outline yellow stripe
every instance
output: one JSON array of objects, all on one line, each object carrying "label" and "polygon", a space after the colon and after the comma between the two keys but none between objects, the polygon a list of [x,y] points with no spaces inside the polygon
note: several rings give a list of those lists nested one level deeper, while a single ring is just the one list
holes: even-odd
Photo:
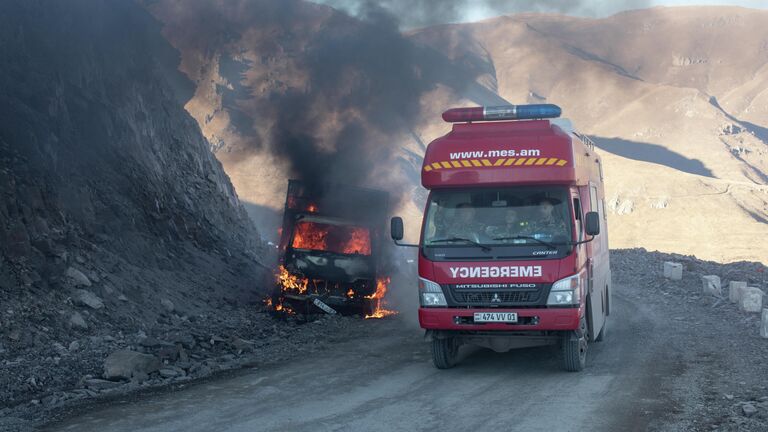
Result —
[{"label": "yellow stripe", "polygon": [[441,165],[437,162],[433,163],[432,164],[433,169],[440,169],[441,167]]},{"label": "yellow stripe", "polygon": [[546,165],[552,165],[559,160],[557,159],[559,158],[549,158],[546,163]]},{"label": "yellow stripe", "polygon": [[516,158],[508,158],[504,164],[504,166],[509,166],[511,165],[515,162]]},{"label": "yellow stripe", "polygon": [[562,160],[562,159],[557,162],[558,167],[559,166],[565,166],[563,165],[567,164],[567,161],[566,160]]},{"label": "yellow stripe", "polygon": [[482,166],[480,162],[477,160],[471,160],[471,162],[475,167],[479,167]]},{"label": "yellow stripe", "polygon": [[428,165],[424,167],[424,170],[428,172],[432,170],[432,167]]},{"label": "yellow stripe", "polygon": [[461,166],[461,164],[457,161],[451,161],[451,165],[452,164],[454,168],[460,168]]},{"label": "yellow stripe", "polygon": [[494,166],[500,166],[504,163],[506,159],[504,158],[500,158],[502,159],[498,159],[494,164]]},{"label": "yellow stripe", "polygon": [[465,167],[470,167],[472,166],[470,162],[467,160],[460,160],[461,164]]},{"label": "yellow stripe", "polygon": [[444,168],[451,168],[451,164],[448,162],[444,161],[442,162],[441,163]]},{"label": "yellow stripe", "polygon": [[526,160],[526,158],[519,158],[515,164],[517,166],[522,165]]},{"label": "yellow stripe", "polygon": [[547,158],[540,158],[536,161],[535,165],[543,165]]},{"label": "yellow stripe", "polygon": [[537,158],[528,158],[528,159],[525,164],[526,165],[531,165],[535,162]]},{"label": "yellow stripe", "polygon": [[482,159],[481,161],[484,166],[492,166],[492,165],[489,160],[485,159]]}]

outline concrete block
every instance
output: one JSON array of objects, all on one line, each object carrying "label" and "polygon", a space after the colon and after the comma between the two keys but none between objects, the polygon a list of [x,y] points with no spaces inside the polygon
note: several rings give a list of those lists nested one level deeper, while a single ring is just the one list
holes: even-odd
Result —
[{"label": "concrete block", "polygon": [[768,338],[768,308],[763,308],[762,311],[761,323],[760,332],[760,336],[764,338]]},{"label": "concrete block", "polygon": [[721,283],[719,276],[713,275],[708,275],[706,276],[702,276],[702,290],[704,294],[709,295],[720,297],[722,296],[722,292]]},{"label": "concrete block", "polygon": [[738,303],[740,299],[741,295],[741,291],[747,287],[747,283],[742,281],[729,281],[729,299],[731,303]]},{"label": "concrete block", "polygon": [[665,278],[676,280],[681,280],[682,276],[682,271],[683,267],[682,264],[673,262],[664,262],[663,270],[663,274]]},{"label": "concrete block", "polygon": [[747,287],[741,291],[741,298],[739,302],[739,306],[742,311],[750,313],[760,313],[762,309],[764,293],[763,291],[755,287]]}]

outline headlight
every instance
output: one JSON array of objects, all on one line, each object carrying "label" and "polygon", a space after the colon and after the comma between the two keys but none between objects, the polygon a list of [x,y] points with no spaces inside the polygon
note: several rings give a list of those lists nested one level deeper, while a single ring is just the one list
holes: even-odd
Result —
[{"label": "headlight", "polygon": [[420,303],[422,307],[445,307],[447,304],[445,297],[439,284],[420,277],[418,283]]},{"label": "headlight", "polygon": [[577,274],[557,281],[553,284],[547,301],[547,305],[552,306],[577,305],[580,303],[582,284],[581,274]]}]

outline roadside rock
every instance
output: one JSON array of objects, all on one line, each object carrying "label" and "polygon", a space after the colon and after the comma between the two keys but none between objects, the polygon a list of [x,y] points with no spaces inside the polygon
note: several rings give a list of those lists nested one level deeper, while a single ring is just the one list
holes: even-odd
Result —
[{"label": "roadside rock", "polygon": [[100,379],[95,378],[91,378],[84,381],[85,386],[91,389],[96,390],[104,390],[118,387],[122,385],[122,383],[118,382]]},{"label": "roadside rock", "polygon": [[158,370],[161,365],[160,360],[155,356],[128,350],[121,350],[112,353],[106,359],[104,363],[104,377],[107,379],[129,379],[141,374],[149,374]]},{"label": "roadside rock", "polygon": [[103,301],[97,296],[93,293],[89,291],[81,289],[76,289],[73,298],[73,300],[76,304],[89,307],[93,309],[100,309],[104,307]]},{"label": "roadside rock", "polygon": [[72,267],[69,267],[66,272],[66,276],[70,278],[74,282],[76,286],[83,286],[90,287],[92,284],[88,277],[82,272]]},{"label": "roadside rock", "polygon": [[742,407],[742,411],[745,416],[750,417],[755,414],[757,413],[757,408],[751,403],[745,403]]},{"label": "roadside rock", "polygon": [[167,299],[161,299],[161,304],[166,311],[170,313],[174,311],[175,310],[175,306],[173,302],[171,300]]},{"label": "roadside rock", "polygon": [[70,318],[69,322],[71,327],[84,330],[88,328],[88,326],[81,314],[78,312],[74,312]]},{"label": "roadside rock", "polygon": [[161,377],[167,379],[174,378],[183,374],[183,372],[179,372],[179,371],[173,368],[163,368],[159,370],[159,373]]}]

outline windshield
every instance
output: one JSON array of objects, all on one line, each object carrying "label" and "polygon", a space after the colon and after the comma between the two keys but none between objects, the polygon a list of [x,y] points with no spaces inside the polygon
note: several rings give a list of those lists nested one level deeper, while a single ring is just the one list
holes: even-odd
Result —
[{"label": "windshield", "polygon": [[535,245],[552,247],[554,243],[565,243],[571,241],[571,228],[567,189],[563,187],[514,187],[506,188],[451,190],[439,190],[432,193],[428,206],[423,238],[425,247],[476,244],[487,246]]},{"label": "windshield", "polygon": [[296,249],[302,249],[324,251],[340,254],[348,254],[371,255],[371,236],[368,228],[358,226],[311,221],[298,221],[295,226],[291,246]]}]

